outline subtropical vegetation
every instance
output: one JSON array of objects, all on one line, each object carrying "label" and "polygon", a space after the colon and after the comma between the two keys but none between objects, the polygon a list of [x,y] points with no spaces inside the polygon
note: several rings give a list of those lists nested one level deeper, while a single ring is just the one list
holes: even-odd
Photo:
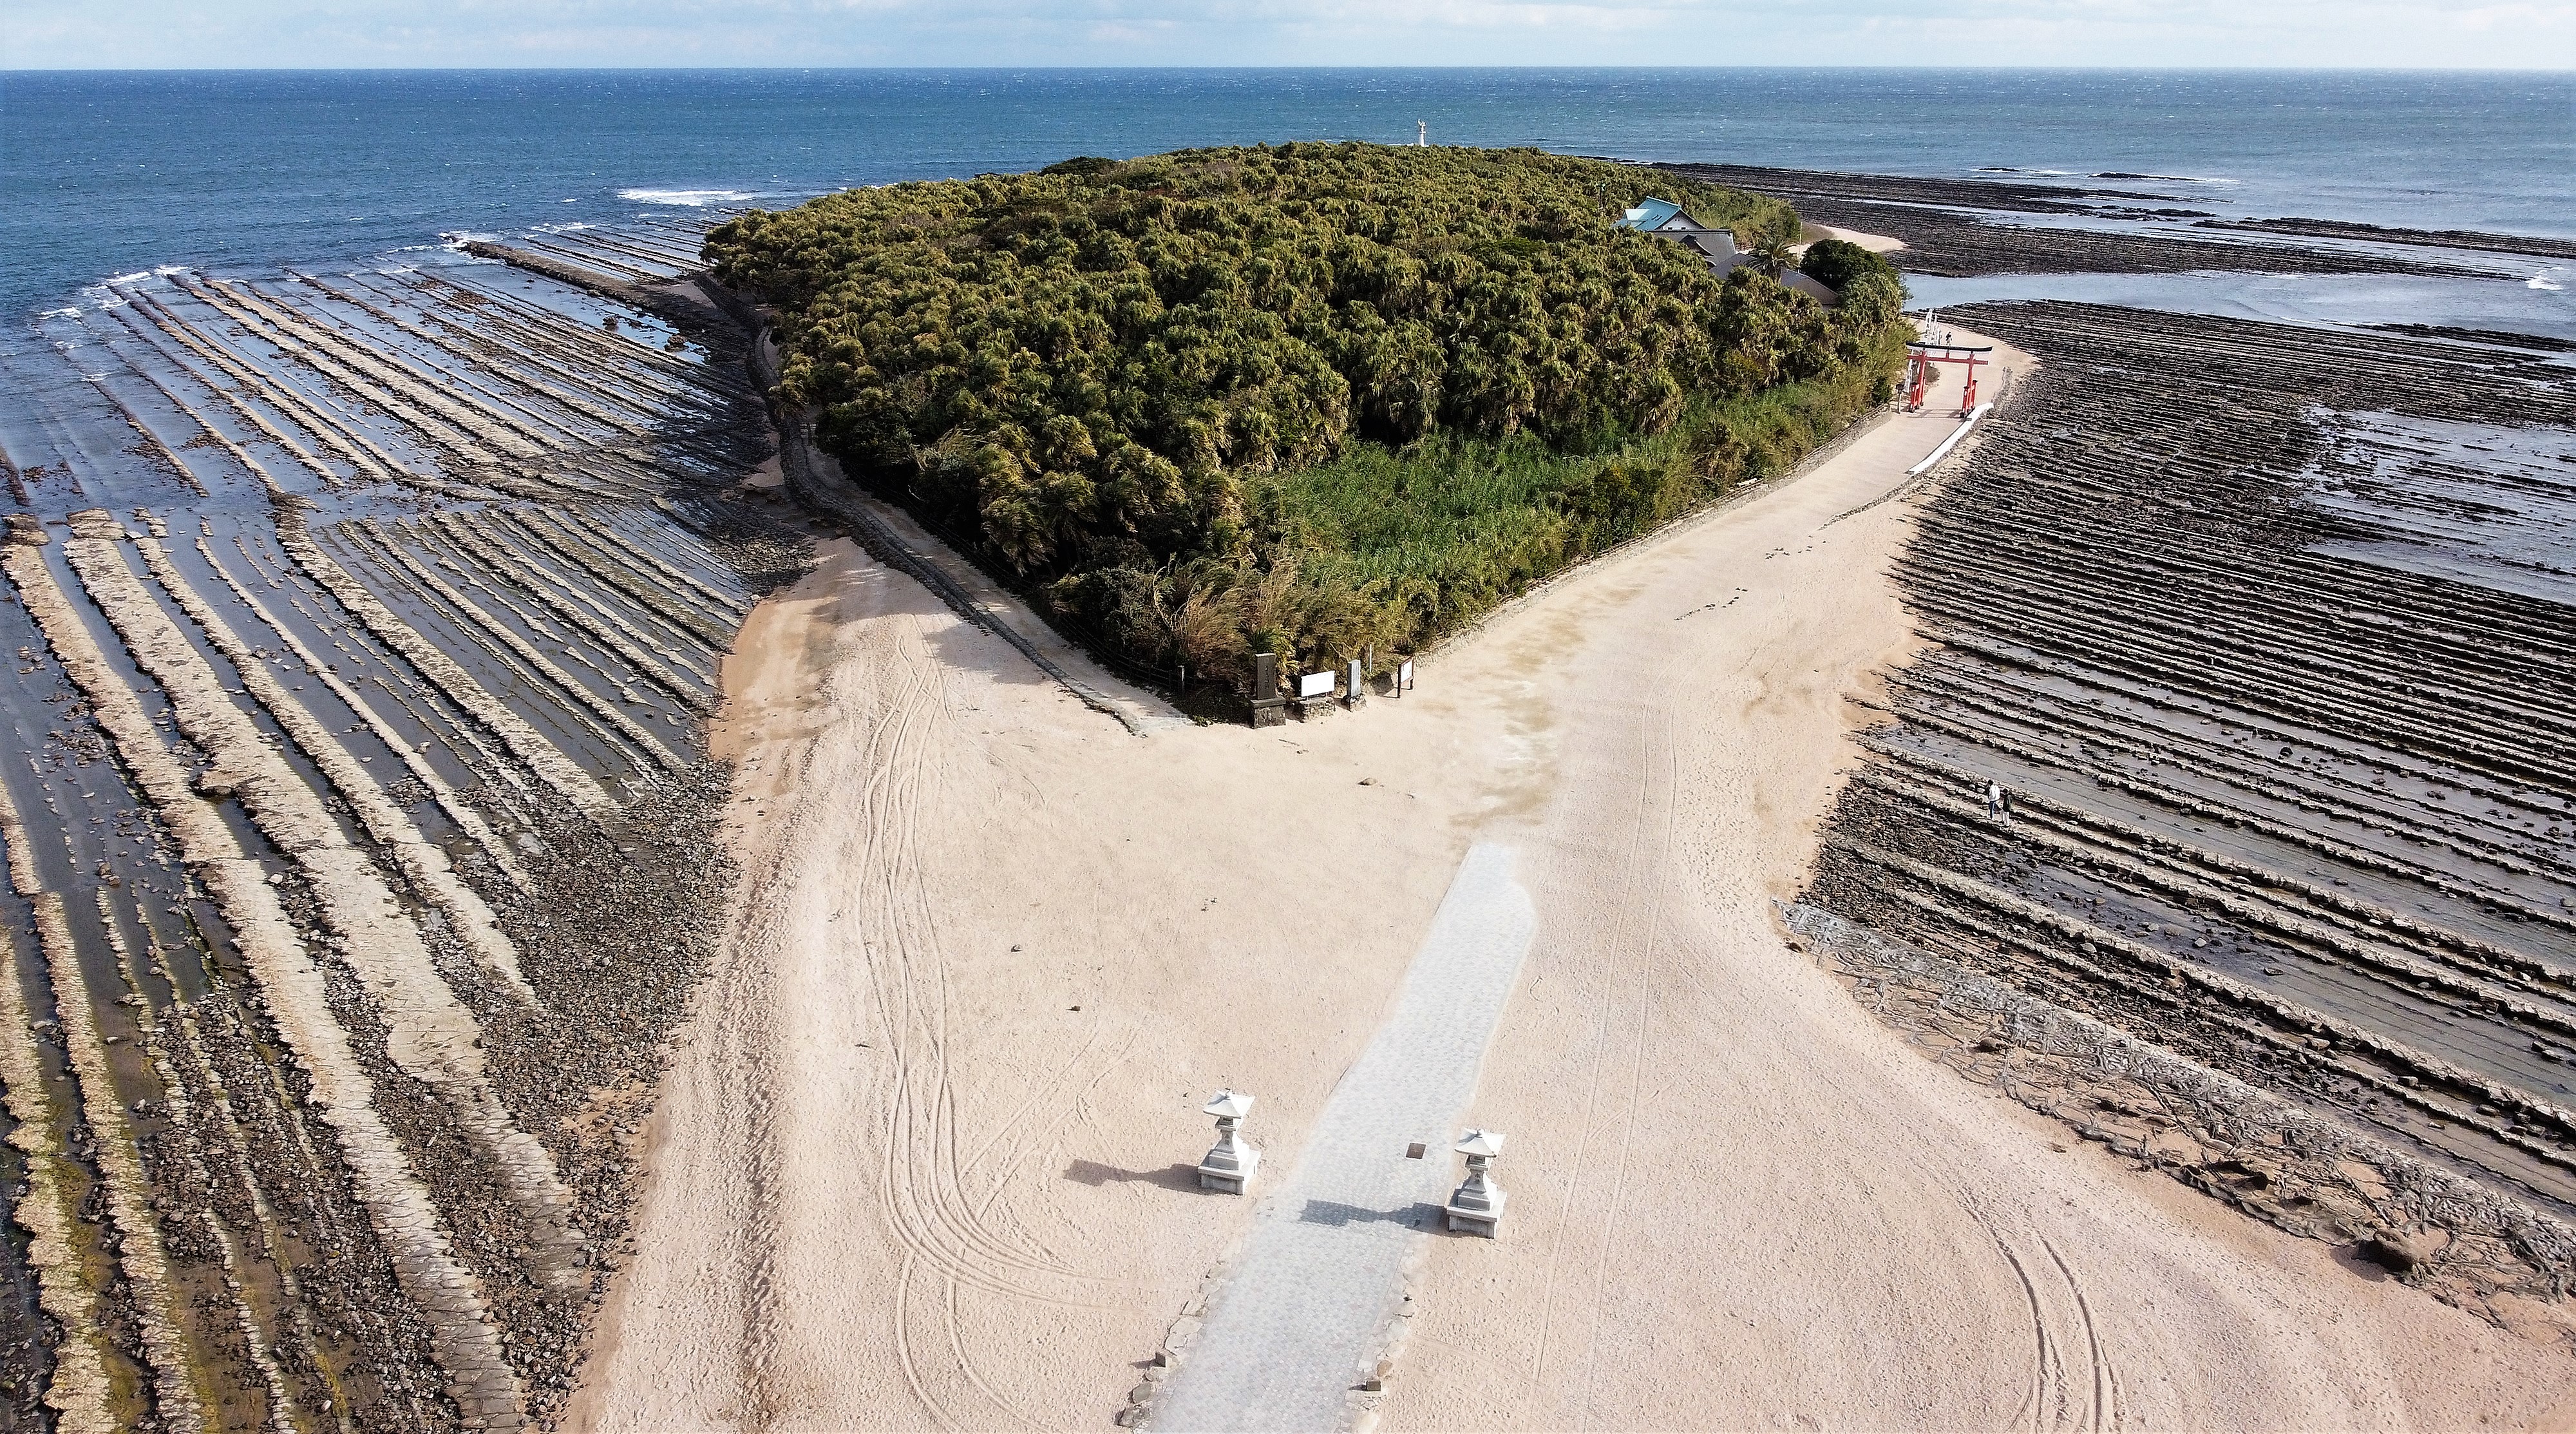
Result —
[{"label": "subtropical vegetation", "polygon": [[1870,276],[1878,276],[1891,283],[1899,282],[1898,270],[1884,257],[1849,241],[1825,237],[1808,246],[1796,265],[1801,272],[1834,290],[1845,291],[1854,281]]},{"label": "subtropical vegetation", "polygon": [[1615,227],[1621,210],[1650,193],[1674,200],[1748,249],[1794,242],[1800,221],[1784,202],[1636,168],[1529,151],[1303,143],[1064,162],[1037,173],[859,189],[721,225],[706,246],[719,279],[773,306],[782,350],[781,400],[814,412],[820,440],[854,476],[903,501],[1123,658],[1238,680],[1256,651],[1278,651],[1290,670],[1415,650],[1550,573],[1790,465],[1890,391],[1902,352],[1901,287],[1883,261],[1826,251],[1842,302],[1827,308],[1745,264],[1721,280],[1686,246]]}]

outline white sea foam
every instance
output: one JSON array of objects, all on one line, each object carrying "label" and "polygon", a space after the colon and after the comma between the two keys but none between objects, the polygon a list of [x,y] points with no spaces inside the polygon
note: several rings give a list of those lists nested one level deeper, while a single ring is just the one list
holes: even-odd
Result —
[{"label": "white sea foam", "polygon": [[2567,270],[2553,267],[2534,275],[2526,284],[2529,289],[2546,292],[2558,292],[2563,290],[2564,285],[2550,276],[2563,273]]},{"label": "white sea foam", "polygon": [[63,308],[43,311],[39,313],[38,318],[76,317],[83,311],[77,306],[68,306]]},{"label": "white sea foam", "polygon": [[111,277],[103,281],[104,288],[140,281],[154,276],[154,270],[145,270]]},{"label": "white sea foam", "polygon": [[2132,171],[2071,171],[2059,169],[1989,165],[1979,167],[1973,172],[1985,174],[2020,174],[2036,176],[2222,185],[2236,185],[2242,181],[2228,177],[2151,173]]},{"label": "white sea foam", "polygon": [[746,202],[762,196],[752,192],[719,189],[671,190],[638,188],[618,190],[618,197],[631,202],[697,208]]},{"label": "white sea foam", "polygon": [[2121,171],[2095,172],[2089,177],[2102,179],[2202,184],[2233,185],[2241,182],[2233,178]]}]

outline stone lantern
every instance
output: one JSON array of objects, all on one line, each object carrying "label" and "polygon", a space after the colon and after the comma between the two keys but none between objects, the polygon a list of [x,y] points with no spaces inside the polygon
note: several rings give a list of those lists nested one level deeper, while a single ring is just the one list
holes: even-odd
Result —
[{"label": "stone lantern", "polygon": [[1215,1144],[1196,1168],[1201,1188],[1236,1194],[1243,1193],[1258,1167],[1262,1152],[1243,1144],[1238,1134],[1239,1125],[1255,1104],[1254,1097],[1229,1090],[1219,1090],[1202,1110],[1216,1120],[1218,1136]]},{"label": "stone lantern", "polygon": [[1489,1181],[1488,1169],[1501,1152],[1506,1138],[1502,1133],[1471,1128],[1453,1148],[1467,1159],[1467,1176],[1444,1208],[1449,1231],[1495,1238],[1507,1193]]}]

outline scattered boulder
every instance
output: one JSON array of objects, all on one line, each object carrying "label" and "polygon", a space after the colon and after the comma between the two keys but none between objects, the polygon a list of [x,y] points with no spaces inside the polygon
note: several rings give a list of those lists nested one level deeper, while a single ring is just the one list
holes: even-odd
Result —
[{"label": "scattered boulder", "polygon": [[2395,1273],[2402,1275],[2415,1271],[2439,1254],[2449,1243],[2448,1231],[2420,1230],[2402,1232],[2383,1227],[2375,1230],[2362,1243],[2360,1249],[2364,1257]]}]

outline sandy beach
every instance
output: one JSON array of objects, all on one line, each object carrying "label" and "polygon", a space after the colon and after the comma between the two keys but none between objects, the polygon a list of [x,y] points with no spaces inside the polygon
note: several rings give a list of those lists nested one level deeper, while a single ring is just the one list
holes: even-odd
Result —
[{"label": "sandy beach", "polygon": [[1886,254],[1905,249],[1905,242],[1899,238],[1829,225],[1812,224],[1808,226],[1825,237],[1854,244],[1873,253]]},{"label": "sandy beach", "polygon": [[1139,739],[1040,678],[1009,648],[841,541],[803,583],[754,610],[727,665],[714,751],[740,764],[727,831],[745,879],[652,1122],[633,1258],[611,1291],[568,1422],[591,1429],[1104,1427],[1260,1204],[1197,1190],[1191,1169],[1211,1133],[1196,1108],[1220,1085],[1255,1092],[1264,1182],[1288,1179],[1328,1097],[1376,1033],[1468,847],[1508,848],[1537,925],[1468,1116],[1512,1137],[1497,1176],[1515,1202],[1500,1241],[1422,1236],[1410,1336],[1369,1416],[1392,1428],[2516,1427],[2565,1422],[2576,1368],[2411,1290],[2136,1171],[1910,1051],[1786,941],[1770,903],[1795,894],[1882,671],[1914,641],[1886,568],[1907,530],[1906,471],[1954,426],[1936,397],[1925,413],[1888,419],[1801,477],[1572,574],[1425,662],[1418,692],[1275,730],[1182,727]]}]

